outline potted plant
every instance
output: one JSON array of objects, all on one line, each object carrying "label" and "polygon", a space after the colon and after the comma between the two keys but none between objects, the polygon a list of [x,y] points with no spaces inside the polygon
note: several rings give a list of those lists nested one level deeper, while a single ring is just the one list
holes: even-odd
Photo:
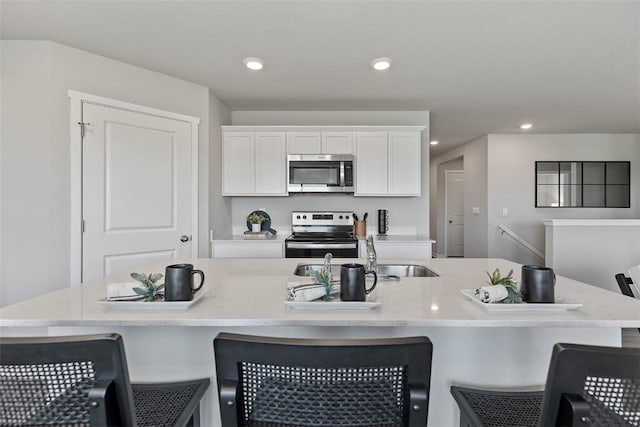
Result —
[{"label": "potted plant", "polygon": [[255,213],[251,213],[247,218],[247,220],[251,225],[251,231],[254,232],[260,232],[262,227],[262,223],[266,221],[266,218],[260,214],[253,212]]}]

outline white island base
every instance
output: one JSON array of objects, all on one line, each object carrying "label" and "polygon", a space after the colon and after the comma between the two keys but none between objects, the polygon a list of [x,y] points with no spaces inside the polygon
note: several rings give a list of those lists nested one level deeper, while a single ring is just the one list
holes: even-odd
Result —
[{"label": "white island base", "polygon": [[204,397],[201,408],[201,426],[220,426],[220,421],[213,353],[213,339],[220,331],[272,336],[315,338],[356,338],[426,336],[433,342],[433,358],[428,419],[428,426],[458,426],[459,411],[448,389],[452,384],[493,388],[543,389],[553,344],[560,342],[585,343],[601,345],[620,346],[620,328],[538,328],[412,327],[271,327],[267,326],[249,328],[175,327],[115,327],[105,328],[51,327],[48,332],[51,336],[84,333],[117,332],[123,334],[131,378],[135,382],[182,380],[191,378],[210,377],[211,387]]}]

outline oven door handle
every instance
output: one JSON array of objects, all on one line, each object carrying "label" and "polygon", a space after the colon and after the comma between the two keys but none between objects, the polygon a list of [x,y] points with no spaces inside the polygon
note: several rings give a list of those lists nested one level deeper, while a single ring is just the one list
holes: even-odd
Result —
[{"label": "oven door handle", "polygon": [[353,243],[303,243],[287,242],[286,248],[297,249],[352,249],[357,248],[357,242]]}]

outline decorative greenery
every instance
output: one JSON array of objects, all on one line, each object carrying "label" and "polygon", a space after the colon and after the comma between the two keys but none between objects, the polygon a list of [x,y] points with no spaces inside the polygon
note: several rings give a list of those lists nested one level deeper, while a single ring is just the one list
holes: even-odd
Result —
[{"label": "decorative greenery", "polygon": [[507,290],[508,294],[507,298],[502,301],[505,303],[522,303],[522,298],[517,283],[513,279],[513,270],[509,271],[508,275],[502,277],[498,268],[491,275],[487,270],[487,274],[489,277],[488,284],[492,285],[503,285]]},{"label": "decorative greenery", "polygon": [[266,217],[260,214],[254,212],[247,217],[247,221],[251,224],[261,224],[266,221]]},{"label": "decorative greenery", "polygon": [[143,287],[137,287],[132,289],[137,295],[144,296],[144,300],[152,302],[160,299],[164,296],[161,291],[164,285],[156,285],[156,282],[164,276],[160,273],[150,273],[148,276],[144,274],[135,272],[130,274],[133,279],[141,283],[142,283]]},{"label": "decorative greenery", "polygon": [[325,292],[323,299],[324,301],[328,301],[333,298],[331,294],[332,292],[332,282],[331,284],[332,277],[330,272],[324,271],[314,271],[314,277],[317,283],[321,284],[324,288]]}]

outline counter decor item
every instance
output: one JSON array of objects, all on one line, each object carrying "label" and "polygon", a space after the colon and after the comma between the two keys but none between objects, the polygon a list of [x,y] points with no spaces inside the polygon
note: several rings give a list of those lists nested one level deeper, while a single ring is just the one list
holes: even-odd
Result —
[{"label": "counter decor item", "polygon": [[389,215],[388,210],[384,209],[380,209],[376,212],[378,212],[378,235],[385,236],[387,233],[389,226]]},{"label": "counter decor item", "polygon": [[163,298],[163,291],[164,285],[157,285],[156,282],[164,276],[160,273],[149,273],[149,275],[134,272],[130,274],[133,279],[141,283],[143,287],[135,287],[132,289],[135,293],[143,298],[147,302],[151,302],[159,300]]},{"label": "counter decor item", "polygon": [[256,211],[253,212],[247,216],[247,220],[248,222],[251,226],[251,231],[254,232],[260,232],[262,228],[262,224],[266,221],[266,218],[262,215]]},{"label": "counter decor item", "polygon": [[[183,264],[175,264],[167,266],[165,272],[165,284],[164,295],[165,301],[189,301],[193,299],[195,294],[201,289],[204,284],[205,279],[204,272],[194,268],[193,264],[181,263]],[[198,286],[194,286],[194,275],[200,275],[200,282]]]},{"label": "counter decor item", "polygon": [[[248,215],[246,223],[247,227],[250,232],[257,232],[266,231],[274,235],[278,232],[271,228],[271,219],[268,213],[264,211],[260,210],[255,210]],[[259,226],[254,230],[252,224],[258,224]],[[258,219],[258,216],[264,218],[261,220]]]},{"label": "counter decor item", "polygon": [[524,301],[532,303],[555,303],[555,298],[554,291],[556,280],[555,272],[551,268],[533,265],[523,265],[521,272],[521,286],[520,290]]},{"label": "counter decor item", "polygon": [[519,291],[517,283],[513,279],[513,270],[510,270],[506,276],[502,276],[498,268],[491,274],[486,272],[489,278],[487,282],[488,286],[480,287],[476,289],[474,294],[477,299],[484,303],[522,303],[522,297]]}]

